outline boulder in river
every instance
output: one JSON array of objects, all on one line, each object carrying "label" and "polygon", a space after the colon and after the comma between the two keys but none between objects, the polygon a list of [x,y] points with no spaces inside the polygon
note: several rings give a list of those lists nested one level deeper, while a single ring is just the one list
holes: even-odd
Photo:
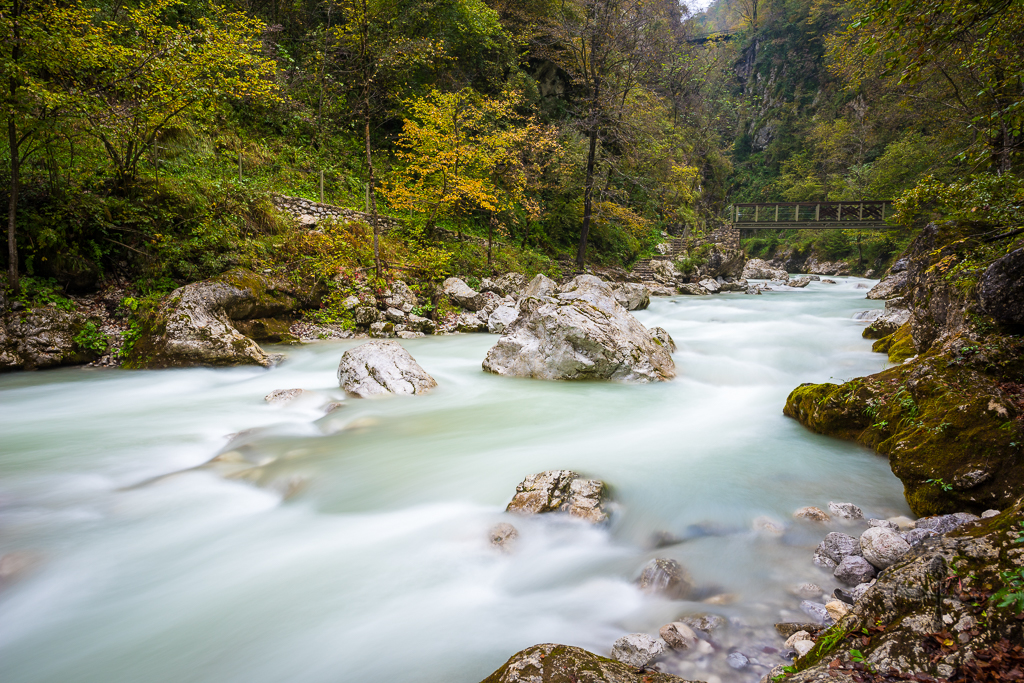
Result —
[{"label": "boulder in river", "polygon": [[265,402],[272,405],[287,403],[300,397],[305,393],[303,389],[299,388],[281,389],[272,391],[264,397]]},{"label": "boulder in river", "polygon": [[502,666],[481,683],[570,683],[574,681],[581,683],[688,683],[684,679],[654,670],[639,671],[636,667],[603,657],[576,647],[554,644],[542,644],[527,648],[515,654]]},{"label": "boulder in river", "polygon": [[337,372],[340,386],[351,395],[362,398],[390,394],[421,394],[437,386],[436,382],[397,341],[370,341],[348,350],[343,354]]},{"label": "boulder in river", "polygon": [[511,551],[511,548],[518,536],[518,530],[512,525],[506,522],[502,522],[494,526],[489,533],[490,544],[506,553]]},{"label": "boulder in river", "polygon": [[819,508],[811,506],[807,506],[799,509],[793,513],[794,518],[801,519],[805,519],[811,521],[825,523],[831,521],[830,516]]},{"label": "boulder in river", "polygon": [[517,486],[515,495],[507,507],[506,511],[523,514],[539,514],[555,512],[563,512],[591,523],[604,523],[609,519],[604,507],[604,483],[598,480],[583,479],[575,472],[567,470],[556,470],[543,472],[529,476]]},{"label": "boulder in river", "polygon": [[692,628],[683,622],[672,622],[661,627],[659,634],[666,644],[674,650],[680,650],[684,651],[692,649],[696,645],[697,639],[696,635]]},{"label": "boulder in river", "polygon": [[908,273],[905,269],[901,271],[893,273],[886,277],[877,284],[867,293],[866,298],[874,300],[889,299],[894,297],[903,295],[908,282]]},{"label": "boulder in river", "polygon": [[851,536],[840,532],[829,532],[818,546],[818,552],[830,559],[838,565],[845,557],[852,555],[861,555],[862,553],[858,540]]},{"label": "boulder in river", "polygon": [[622,663],[641,669],[645,668],[666,651],[664,642],[644,633],[634,633],[620,637],[613,645],[611,652],[611,657]]},{"label": "boulder in river", "polygon": [[685,599],[693,594],[695,586],[690,576],[678,561],[668,558],[654,558],[643,568],[638,582],[641,590],[647,592],[662,595],[670,599]]},{"label": "boulder in river", "polygon": [[788,275],[784,269],[778,268],[774,268],[764,260],[755,258],[748,261],[744,266],[741,278],[746,279],[788,280]]},{"label": "boulder in river", "polygon": [[233,325],[234,320],[268,318],[291,312],[296,306],[296,300],[272,280],[243,269],[237,269],[213,278],[183,286],[165,297],[158,308],[141,316],[141,333],[128,355],[125,366],[135,368],[165,368],[169,367],[251,365],[270,366],[274,359],[263,351],[256,342],[240,333]]},{"label": "boulder in river", "polygon": [[518,319],[507,327],[496,345],[489,350],[482,366],[486,371],[501,375],[557,380],[599,379],[632,382],[664,381],[675,377],[675,365],[667,348],[653,340],[649,331],[616,301],[608,284],[591,275],[579,275],[561,289],[555,297],[536,298],[529,295],[520,301]]},{"label": "boulder in river", "polygon": [[485,304],[485,298],[478,292],[469,287],[463,280],[455,277],[450,277],[445,280],[442,285],[442,292],[453,304],[472,311],[477,311],[482,309]]},{"label": "boulder in river", "polygon": [[688,295],[703,296],[708,295],[711,293],[702,287],[697,283],[683,283],[678,286],[678,293],[682,295]]},{"label": "boulder in river", "polygon": [[911,319],[911,314],[903,299],[893,299],[886,302],[886,309],[866,327],[862,333],[863,337],[869,339],[880,339],[894,333]]},{"label": "boulder in river", "polygon": [[828,507],[831,514],[837,517],[845,519],[854,520],[863,519],[863,513],[860,507],[853,504],[841,502],[829,502]]}]

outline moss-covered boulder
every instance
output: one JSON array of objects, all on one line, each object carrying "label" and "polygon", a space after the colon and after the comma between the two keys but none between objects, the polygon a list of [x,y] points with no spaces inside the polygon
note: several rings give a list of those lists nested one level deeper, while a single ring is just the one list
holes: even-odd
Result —
[{"label": "moss-covered boulder", "polygon": [[602,657],[577,647],[554,644],[542,644],[527,648],[515,654],[501,667],[481,683],[686,683],[685,679],[655,671],[643,671],[608,658]]},{"label": "moss-covered boulder", "polygon": [[206,366],[254,365],[269,366],[272,360],[255,341],[241,333],[234,325],[235,321],[266,319],[287,314],[296,308],[296,299],[282,284],[243,269],[237,269],[208,280],[187,285],[172,292],[154,309],[141,313],[139,336],[132,346],[125,363],[128,368],[156,368]]},{"label": "moss-covered boulder", "polygon": [[81,334],[89,324],[89,320],[81,313],[59,309],[51,306],[45,306],[32,309],[0,314],[0,371],[30,370],[87,363],[96,359],[100,354],[88,344],[83,344]]},{"label": "moss-covered boulder", "polygon": [[[1014,605],[1004,605],[1002,597],[1010,582],[1024,575],[1024,547],[1018,542],[1024,530],[1020,501],[998,516],[967,524],[943,536],[932,536],[910,550],[894,565],[881,573],[876,582],[859,597],[848,614],[832,627],[815,635],[815,646],[795,663],[796,672],[787,674],[785,680],[796,683],[825,680],[836,681],[864,680],[865,669],[886,675],[886,680],[910,679],[916,673],[952,680],[1017,680],[1015,656],[997,658],[992,655],[1024,641],[1024,622]],[[982,667],[992,674],[1006,673],[1008,677],[977,678]]]},{"label": "moss-covered boulder", "polygon": [[791,392],[783,412],[818,433],[861,442],[888,457],[893,471],[903,482],[908,503],[916,514],[921,515],[1000,508],[1024,494],[1024,425],[1016,385],[986,371],[1020,357],[1023,344],[1017,337],[992,338],[986,348],[964,346],[959,353],[932,352],[910,363],[840,385],[832,384],[804,385]]}]

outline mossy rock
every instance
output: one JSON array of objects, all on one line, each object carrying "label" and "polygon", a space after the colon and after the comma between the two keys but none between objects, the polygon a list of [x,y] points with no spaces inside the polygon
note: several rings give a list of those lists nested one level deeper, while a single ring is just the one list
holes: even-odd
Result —
[{"label": "mossy rock", "polygon": [[554,644],[542,644],[527,648],[515,654],[501,667],[481,683],[688,683],[683,679],[672,675],[651,670],[643,671],[608,658],[600,656],[577,647]]},{"label": "mossy rock", "polygon": [[894,333],[875,342],[872,346],[872,352],[887,353],[890,362],[901,363],[917,354],[913,342],[910,325],[906,323]]},{"label": "mossy rock", "polygon": [[964,511],[979,512],[1008,505],[1024,494],[1024,421],[1013,398],[1002,389],[1000,380],[947,353],[932,353],[906,364],[842,384],[801,385],[788,396],[784,412],[817,433],[860,442],[887,456],[894,473],[904,483],[906,499],[915,514],[924,515]]},{"label": "mossy rock", "polygon": [[138,334],[123,365],[128,368],[162,368],[177,367],[251,365],[269,366],[273,361],[252,338],[243,334],[236,326],[249,327],[251,332],[266,336],[270,342],[292,336],[286,331],[287,324],[274,318],[290,313],[298,304],[297,300],[275,281],[243,269],[236,269],[208,280],[184,286],[171,293],[160,304],[137,312],[135,323]]},{"label": "mossy rock", "polygon": [[259,319],[233,321],[235,328],[245,336],[257,342],[276,343],[295,343],[299,341],[290,331],[290,321],[277,318],[257,318]]}]

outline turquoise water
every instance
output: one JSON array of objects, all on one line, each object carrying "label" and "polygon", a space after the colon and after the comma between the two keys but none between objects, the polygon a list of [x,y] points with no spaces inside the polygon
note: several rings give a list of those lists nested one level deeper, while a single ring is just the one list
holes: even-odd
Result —
[{"label": "turquoise water", "polygon": [[[791,521],[793,509],[843,500],[857,503],[872,517],[908,514],[900,485],[883,459],[858,446],[814,435],[780,413],[788,392],[800,383],[848,379],[884,368],[885,356],[872,354],[853,313],[882,305],[863,298],[865,280],[839,277],[840,283],[764,294],[656,299],[636,316],[647,326],[661,325],[676,339],[678,380],[656,385],[538,382],[483,374],[480,364],[496,336],[460,335],[402,342],[440,386],[430,396],[346,401],[346,407],[324,416],[324,403],[342,399],[334,372],[342,352],[358,341],[283,348],[288,360],[276,369],[199,369],[141,372],[71,369],[0,376],[0,555],[8,576],[0,585],[0,681],[77,683],[343,681],[478,682],[523,646],[555,641],[606,653],[617,636],[636,631],[652,632],[683,613],[712,611],[733,619],[713,656],[664,666],[701,680],[757,680],[775,660],[763,651],[774,621],[804,618],[788,589],[805,580],[831,589],[830,577],[809,562],[814,547],[827,530]],[[502,554],[488,546],[487,535],[525,474],[566,467],[606,481],[615,493],[613,523],[604,530],[556,517],[510,520],[521,532],[514,553]],[[674,602],[642,594],[633,583],[645,561],[658,556],[677,558],[722,605]],[[757,650],[764,665],[735,673],[723,664],[728,649]],[[262,400],[269,391],[296,387],[308,392],[293,403],[272,407]],[[783,535],[757,533],[753,520],[765,516],[789,525]],[[662,531],[686,541],[655,551],[651,538]],[[203,465],[224,452],[229,464]]]}]

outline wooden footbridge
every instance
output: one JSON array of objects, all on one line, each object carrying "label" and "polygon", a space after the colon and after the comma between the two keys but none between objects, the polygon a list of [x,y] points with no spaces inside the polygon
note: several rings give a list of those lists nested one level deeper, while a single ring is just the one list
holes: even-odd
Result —
[{"label": "wooden footbridge", "polygon": [[891,229],[886,219],[892,212],[890,201],[853,201],[847,202],[750,203],[733,204],[728,210],[732,227],[739,229]]}]

